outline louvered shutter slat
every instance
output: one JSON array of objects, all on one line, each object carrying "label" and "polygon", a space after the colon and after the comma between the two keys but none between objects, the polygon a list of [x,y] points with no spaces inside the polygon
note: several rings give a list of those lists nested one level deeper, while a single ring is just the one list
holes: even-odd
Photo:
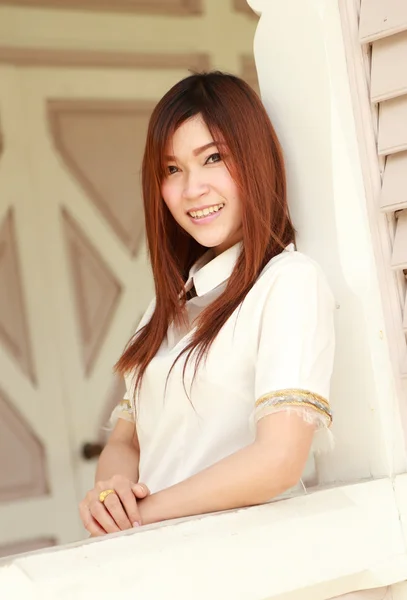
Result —
[{"label": "louvered shutter slat", "polygon": [[396,224],[396,232],[394,241],[391,265],[393,269],[407,269],[407,210],[403,210],[398,214]]},{"label": "louvered shutter slat", "polygon": [[407,93],[407,31],[406,31],[373,43],[372,50],[371,85],[371,100],[376,103],[380,101],[387,100]]},{"label": "louvered shutter slat", "polygon": [[380,206],[383,211],[387,212],[401,210],[407,208],[407,152],[402,152],[389,156],[387,159],[383,178],[383,182],[380,199]]},{"label": "louvered shutter slat", "polygon": [[361,43],[367,43],[399,32],[407,29],[407,2],[404,0],[362,0],[361,7],[359,31]]},{"label": "louvered shutter slat", "polygon": [[386,155],[407,150],[407,95],[380,103],[379,120],[378,150],[380,155]]}]

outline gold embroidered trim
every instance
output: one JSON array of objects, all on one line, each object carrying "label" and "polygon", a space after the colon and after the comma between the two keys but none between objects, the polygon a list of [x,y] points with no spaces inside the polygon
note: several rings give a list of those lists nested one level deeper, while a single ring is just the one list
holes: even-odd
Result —
[{"label": "gold embroidered trim", "polygon": [[332,415],[328,401],[320,395],[311,392],[307,390],[297,389],[287,389],[283,390],[280,390],[263,395],[256,401],[255,406],[257,411],[266,406],[275,407],[290,406],[305,407],[316,411],[328,419],[328,426],[330,426],[332,422]]},{"label": "gold embroidered trim", "polygon": [[277,398],[275,399],[285,396],[294,396],[306,398],[315,399],[322,404],[329,408],[329,402],[323,397],[315,393],[306,390],[294,388],[290,388],[267,393],[262,396],[256,401],[255,405],[256,407],[263,402],[270,399]]},{"label": "gold embroidered trim", "polygon": [[123,400],[118,403],[118,406],[124,411],[126,411],[132,413],[132,408],[130,400],[124,398]]}]

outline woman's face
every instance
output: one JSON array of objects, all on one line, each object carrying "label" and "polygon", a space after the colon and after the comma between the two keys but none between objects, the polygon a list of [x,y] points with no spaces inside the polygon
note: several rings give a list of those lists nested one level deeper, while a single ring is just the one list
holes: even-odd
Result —
[{"label": "woman's face", "polygon": [[166,174],[161,187],[162,196],[173,217],[184,230],[203,246],[214,249],[216,254],[223,252],[242,239],[241,205],[236,185],[222,158],[227,150],[222,143],[213,139],[201,116],[197,115],[183,123],[176,131],[166,150],[165,165]]}]

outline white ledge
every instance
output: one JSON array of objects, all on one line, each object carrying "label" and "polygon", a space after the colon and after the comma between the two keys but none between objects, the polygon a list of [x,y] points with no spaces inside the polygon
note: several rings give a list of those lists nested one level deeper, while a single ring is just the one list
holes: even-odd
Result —
[{"label": "white ledge", "polygon": [[179,600],[223,600],[227,598],[243,600],[322,600],[354,590],[390,585],[407,579],[407,557],[403,529],[406,515],[401,514],[399,507],[406,507],[407,475],[401,475],[394,481],[387,479],[334,488],[257,507],[153,526],[57,548],[4,559],[0,566],[0,594],[1,598],[50,599],[101,600],[122,597],[150,600],[175,597]]}]

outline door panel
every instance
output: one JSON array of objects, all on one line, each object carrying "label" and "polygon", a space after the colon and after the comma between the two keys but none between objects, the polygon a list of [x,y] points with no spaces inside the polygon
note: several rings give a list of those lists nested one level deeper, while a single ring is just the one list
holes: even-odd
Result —
[{"label": "door panel", "polygon": [[20,72],[2,66],[0,76],[3,84],[0,90],[0,121],[2,141],[2,153],[0,159],[0,453],[1,488],[0,495],[0,508],[1,554],[12,548],[34,547],[46,539],[55,539],[61,542],[71,541],[83,534],[75,508],[77,501],[75,482],[62,388],[60,384],[60,364],[55,350],[54,311],[50,298],[46,264],[42,261],[41,246],[46,218],[35,191],[35,175],[30,164],[28,150],[27,122],[21,90]]},{"label": "door panel", "polygon": [[155,103],[172,84],[187,73],[179,70],[156,72],[153,78],[144,71],[91,70],[84,76],[83,69],[28,69],[21,72],[21,95],[28,125],[29,161],[35,176],[36,194],[42,213],[40,252],[46,272],[49,301],[54,308],[54,340],[56,344],[66,421],[71,443],[71,455],[77,480],[78,497],[82,496],[93,483],[95,463],[83,461],[81,450],[85,443],[103,438],[102,425],[106,417],[106,406],[119,399],[115,394],[122,394],[122,386],[113,377],[112,368],[153,294],[153,286],[144,243],[144,225],[140,189],[140,166],[149,116]]},{"label": "door panel", "polygon": [[113,404],[119,400],[123,392],[123,382],[113,375],[112,369],[154,292],[144,241],[144,224],[140,188],[140,167],[149,116],[155,103],[171,85],[187,73],[182,70],[156,70],[153,78],[147,70],[2,67],[1,76],[5,84],[0,91],[0,119],[3,136],[0,164],[0,407],[3,415],[0,463],[8,477],[0,504],[0,526],[3,548],[28,548],[48,540],[61,544],[85,536],[77,514],[77,503],[93,484],[95,461],[85,461],[82,454],[83,444],[105,439],[104,427]]}]

